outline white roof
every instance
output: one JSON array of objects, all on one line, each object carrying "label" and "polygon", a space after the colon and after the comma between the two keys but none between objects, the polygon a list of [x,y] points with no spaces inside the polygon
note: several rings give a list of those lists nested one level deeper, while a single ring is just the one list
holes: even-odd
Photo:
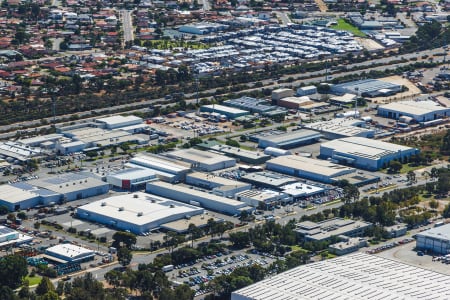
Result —
[{"label": "white roof", "polygon": [[267,162],[267,164],[274,164],[284,166],[287,168],[291,168],[301,170],[308,172],[322,175],[330,177],[333,177],[357,171],[354,168],[348,167],[329,162],[331,161],[314,159],[301,156],[293,155],[287,155],[285,156],[280,156],[272,159]]},{"label": "white roof", "polygon": [[79,212],[86,211],[105,216],[112,220],[116,219],[121,221],[138,225],[145,225],[177,214],[194,215],[202,213],[203,209],[198,207],[150,194],[139,192],[131,194],[124,194],[93,202],[85,205],[78,208]]},{"label": "white roof", "polygon": [[131,116],[125,116],[118,115],[114,116],[96,119],[96,122],[99,122],[104,123],[110,125],[116,125],[124,123],[133,122],[141,122],[142,120],[142,118],[130,115]]},{"label": "white roof", "polygon": [[235,159],[222,155],[211,152],[194,149],[183,149],[181,150],[175,151],[167,153],[168,156],[173,157],[179,158],[186,161],[193,162],[198,162],[207,165],[219,163],[226,161],[235,161]]},{"label": "white roof", "polygon": [[231,300],[254,300],[309,299],[334,300],[341,299],[382,300],[393,299],[450,299],[450,276],[412,266],[403,263],[372,255],[361,253],[355,253],[335,258],[300,266],[246,287],[237,291],[232,294]]},{"label": "white roof", "polygon": [[421,115],[431,113],[433,112],[446,111],[450,109],[442,106],[441,106],[436,102],[429,100],[423,101],[407,101],[393,102],[379,107],[380,109],[384,109],[401,112],[413,115]]},{"label": "white roof", "polygon": [[233,114],[241,114],[248,113],[248,111],[243,110],[236,108],[222,105],[216,104],[212,105],[206,105],[202,106],[212,110],[216,110],[222,112],[227,112]]},{"label": "white roof", "polygon": [[10,203],[16,203],[30,199],[32,199],[38,197],[38,195],[34,193],[9,185],[5,184],[6,185],[0,185],[0,200]]},{"label": "white roof", "polygon": [[126,180],[139,179],[148,177],[152,176],[156,176],[154,171],[150,169],[144,168],[127,168],[129,169],[125,169],[109,173],[107,177],[113,177],[122,180]]},{"label": "white roof", "polygon": [[417,236],[422,236],[424,237],[437,239],[445,241],[450,241],[450,224],[448,224],[441,226],[432,228],[428,230],[418,233]]},{"label": "white roof", "polygon": [[361,157],[365,157],[371,159],[379,159],[388,155],[394,154],[400,151],[408,151],[414,148],[381,141],[379,140],[375,140],[362,137],[345,137],[347,138],[338,139],[323,143],[320,147],[331,148],[338,152],[350,154]]},{"label": "white roof", "polygon": [[64,257],[68,259],[69,260],[71,260],[88,256],[93,255],[94,255],[94,251],[76,245],[70,244],[59,244],[52,247],[46,249],[46,254],[49,255],[57,255],[60,257]]},{"label": "white roof", "polygon": [[247,186],[250,184],[234,180],[233,180],[219,176],[217,176],[213,174],[200,172],[192,172],[194,173],[187,174],[186,177],[194,178],[210,182],[215,183],[222,186],[233,186],[238,187]]},{"label": "white roof", "polygon": [[324,189],[320,187],[314,185],[310,185],[305,183],[297,182],[298,183],[294,183],[283,186],[281,188],[283,192],[293,196],[309,195],[319,193],[324,191]]},{"label": "white roof", "polygon": [[145,155],[138,155],[130,160],[130,163],[152,169],[154,169],[168,172],[172,174],[180,172],[186,172],[190,170],[190,168],[181,164],[177,162],[173,162],[162,157],[151,156]]}]

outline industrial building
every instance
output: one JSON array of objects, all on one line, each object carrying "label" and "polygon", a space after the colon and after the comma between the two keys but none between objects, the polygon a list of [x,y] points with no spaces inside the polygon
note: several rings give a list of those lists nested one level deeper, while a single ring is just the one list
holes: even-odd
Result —
[{"label": "industrial building", "polygon": [[246,203],[250,206],[257,208],[263,207],[265,209],[269,209],[269,208],[282,203],[286,203],[292,200],[288,195],[281,192],[270,190],[257,190],[253,189],[245,191],[236,194],[236,199]]},{"label": "industrial building", "polygon": [[362,80],[349,82],[333,85],[331,85],[331,93],[341,95],[348,93],[359,95],[363,97],[372,97],[387,96],[395,94],[401,92],[404,86],[398,84],[387,82],[381,80],[373,79],[366,79]]},{"label": "industrial building", "polygon": [[308,96],[295,97],[291,96],[292,97],[287,97],[277,100],[276,104],[279,106],[290,109],[296,109],[294,110],[300,109],[303,107],[309,106],[315,103],[315,102],[311,100]]},{"label": "industrial building", "polygon": [[129,168],[110,173],[106,177],[107,183],[114,187],[127,190],[135,190],[141,187],[145,187],[145,183],[152,180],[157,180],[158,178],[153,170],[142,168]]},{"label": "industrial building", "polygon": [[210,149],[219,152],[223,153],[228,156],[234,158],[240,162],[251,164],[259,165],[264,163],[271,158],[271,156],[259,151],[252,151],[235,147],[219,144],[210,147]]},{"label": "industrial building", "polygon": [[204,105],[200,107],[200,111],[202,112],[215,113],[226,116],[229,119],[233,119],[244,116],[248,115],[251,113],[248,111],[232,107],[217,104],[213,104],[211,105]]},{"label": "industrial building", "polygon": [[82,206],[78,208],[76,214],[80,218],[110,226],[122,230],[128,230],[136,234],[143,234],[161,226],[162,224],[197,215],[203,214],[203,209],[195,206],[140,192],[129,194],[124,194],[93,202]]},{"label": "industrial building", "polygon": [[450,283],[450,279],[448,275],[405,264],[401,262],[377,256],[358,252],[332,259],[328,259],[313,263],[300,266],[245,287],[232,293],[231,300],[251,300],[312,299],[331,300],[364,299],[408,299],[412,300],[431,299],[450,299],[450,291],[448,287]]},{"label": "industrial building", "polygon": [[334,218],[335,219],[330,219],[319,222],[306,221],[302,222],[296,224],[295,232],[302,238],[306,241],[324,241],[329,239],[333,236],[339,236],[344,235],[350,237],[355,237],[364,236],[365,231],[373,226],[371,223],[366,222],[357,220]]},{"label": "industrial building", "polygon": [[43,145],[47,147],[49,141],[53,144],[54,144],[60,139],[64,136],[56,133],[54,134],[41,135],[29,138],[23,139],[18,140],[18,142],[24,145],[31,147],[42,147]]},{"label": "industrial building", "polygon": [[15,211],[30,208],[35,206],[40,203],[40,197],[38,194],[7,184],[3,184],[5,185],[0,185],[0,205],[7,207],[9,211]]},{"label": "industrial building", "polygon": [[95,252],[92,250],[72,244],[60,244],[50,247],[45,250],[45,258],[61,263],[79,263],[88,261],[93,260],[95,256]]},{"label": "industrial building", "polygon": [[419,123],[424,122],[430,121],[438,119],[442,119],[450,116],[450,108],[441,106],[436,102],[429,100],[424,101],[407,101],[395,102],[384,105],[379,105],[377,112],[378,115],[384,117],[398,120],[400,117],[405,116],[409,117]]},{"label": "industrial building", "polygon": [[298,179],[274,172],[266,171],[259,172],[249,173],[245,175],[240,178],[241,181],[247,182],[257,187],[281,190],[282,186],[289,184],[294,183],[298,181]]},{"label": "industrial building", "polygon": [[416,249],[424,251],[428,251],[434,254],[438,254],[445,255],[450,254],[450,224],[440,226],[436,227],[420,232],[416,234]]},{"label": "industrial building", "polygon": [[300,130],[288,132],[281,131],[275,130],[270,130],[272,131],[267,131],[251,136],[251,140],[257,140],[258,143],[258,147],[263,148],[270,147],[286,149],[291,149],[303,145],[311,144],[319,141],[322,135],[312,130]]},{"label": "industrial building", "polygon": [[127,116],[116,115],[116,116],[107,117],[103,118],[95,119],[94,122],[100,124],[103,128],[110,129],[114,129],[136,125],[142,124],[143,123],[143,119],[142,118],[131,115]]},{"label": "industrial building", "polygon": [[179,182],[184,181],[186,175],[190,170],[190,166],[189,164],[173,160],[161,156],[151,155],[145,155],[141,154],[132,158],[129,163],[126,164],[126,166],[131,167],[144,168],[149,170],[153,172],[162,180],[170,182]]},{"label": "industrial building", "polygon": [[328,251],[331,253],[339,256],[348,254],[354,252],[358,251],[361,248],[368,246],[368,243],[366,239],[359,237],[351,238],[344,236],[340,236],[341,240],[340,242],[333,244],[328,247]]},{"label": "industrial building", "polygon": [[319,186],[315,185],[313,185],[301,182],[295,182],[297,183],[293,183],[285,185],[281,187],[282,192],[288,195],[295,201],[299,200],[300,199],[305,199],[312,196],[321,194],[325,192],[325,189]]},{"label": "industrial building", "polygon": [[71,141],[67,142],[61,142],[56,143],[55,148],[55,149],[59,154],[64,155],[68,155],[72,153],[79,152],[83,151],[88,146],[85,142],[79,141]]},{"label": "industrial building", "polygon": [[192,168],[195,169],[207,172],[210,172],[218,170],[232,167],[236,165],[236,159],[232,158],[215,153],[207,151],[203,151],[196,149],[185,149],[169,152],[166,155],[171,158],[177,159],[191,164]]},{"label": "industrial building", "polygon": [[273,101],[278,102],[280,99],[288,97],[292,97],[294,94],[294,90],[287,88],[279,88],[281,89],[276,89],[272,91],[271,97]]},{"label": "industrial building", "polygon": [[3,249],[8,248],[12,246],[16,246],[22,244],[29,243],[33,241],[33,237],[19,233],[19,232],[10,228],[4,226],[0,226],[0,249]]},{"label": "industrial building", "polygon": [[30,147],[26,145],[17,142],[11,141],[7,141],[5,142],[0,142],[0,156],[6,157],[7,161],[11,162],[22,163],[27,161],[42,154],[42,149],[38,147]]},{"label": "industrial building", "polygon": [[411,156],[419,153],[418,149],[371,139],[360,137],[349,137],[322,143],[320,146],[320,156],[323,158],[330,158],[335,161],[360,168],[372,171],[387,167],[390,161],[395,160],[402,162],[408,160]]},{"label": "industrial building", "polygon": [[107,193],[109,190],[109,186],[107,183],[83,173],[69,173],[56,176],[31,180],[26,183],[39,188],[48,190],[55,193],[59,193],[61,196],[61,201],[70,201],[82,199]]},{"label": "industrial building", "polygon": [[326,183],[331,183],[335,182],[337,177],[348,174],[354,173],[356,170],[353,168],[336,164],[325,160],[320,160],[294,155],[288,155],[286,156],[280,156],[269,160],[266,164],[266,168],[269,170],[289,175]]},{"label": "industrial building", "polygon": [[153,194],[198,206],[211,210],[231,215],[239,214],[243,211],[251,211],[254,209],[246,205],[246,203],[224,197],[219,196],[193,188],[192,186],[175,185],[163,182],[154,181],[146,184],[146,192]]},{"label": "industrial building", "polygon": [[187,184],[210,190],[216,195],[224,197],[229,197],[234,198],[235,194],[244,191],[249,190],[252,188],[251,184],[246,183],[239,181],[229,179],[211,174],[207,173],[195,172],[187,175],[186,178],[186,182]]},{"label": "industrial building", "polygon": [[216,23],[208,22],[200,22],[198,23],[188,24],[180,26],[179,31],[185,33],[193,34],[202,35],[208,34],[213,32],[222,31],[228,28],[229,26],[225,24]]},{"label": "industrial building", "polygon": [[326,121],[320,121],[311,123],[307,123],[303,124],[303,127],[312,130],[316,131],[323,135],[324,139],[329,139],[331,140],[340,138],[358,136],[358,137],[373,138],[375,135],[375,130],[364,128],[366,126],[366,122],[362,120],[351,118],[336,118]]},{"label": "industrial building", "polygon": [[299,87],[296,92],[297,96],[305,96],[312,95],[317,93],[317,87],[313,85],[311,85],[309,86]]},{"label": "industrial building", "polygon": [[246,96],[235,99],[228,100],[223,102],[223,106],[224,105],[237,108],[248,111],[253,114],[256,113],[263,116],[268,116],[268,117],[280,114],[285,114],[285,111],[279,111],[276,106],[271,106],[267,101],[263,99],[259,99]]}]

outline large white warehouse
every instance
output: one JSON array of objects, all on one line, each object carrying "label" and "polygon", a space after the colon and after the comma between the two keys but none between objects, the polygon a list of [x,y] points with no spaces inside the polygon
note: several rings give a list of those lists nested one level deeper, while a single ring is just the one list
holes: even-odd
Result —
[{"label": "large white warehouse", "polygon": [[409,265],[393,260],[358,252],[336,258],[300,266],[274,276],[241,289],[232,293],[231,300],[270,300],[319,299],[323,300],[366,299],[408,299],[412,300],[427,299],[450,299],[450,277],[440,273]]},{"label": "large white warehouse", "polygon": [[179,182],[184,180],[186,174],[190,172],[190,168],[187,164],[168,159],[164,157],[151,155],[138,155],[130,160],[130,162],[126,165],[129,167],[133,167],[144,168],[153,172],[162,180],[170,182]]},{"label": "large white warehouse", "polygon": [[420,250],[426,250],[435,253],[440,254],[444,254],[446,255],[450,253],[450,223],[442,226],[432,228],[428,230],[420,232],[416,235],[416,248]]},{"label": "large white warehouse", "polygon": [[413,118],[417,122],[423,122],[435,120],[444,118],[450,116],[450,108],[441,106],[437,103],[430,100],[424,101],[407,101],[395,102],[384,105],[379,106],[377,112],[380,116],[392,119],[398,119],[403,116],[407,116]]},{"label": "large white warehouse", "polygon": [[273,171],[294,176],[312,180],[327,183],[334,183],[336,177],[352,173],[356,171],[354,168],[343,166],[324,160],[320,160],[294,155],[288,155],[284,156],[280,156],[269,160],[266,164],[267,169]]},{"label": "large white warehouse", "polygon": [[232,167],[236,165],[236,160],[233,158],[207,151],[203,151],[195,149],[184,149],[167,153],[167,156],[173,158],[182,160],[191,164],[193,168],[204,171],[209,172]]},{"label": "large white warehouse", "polygon": [[232,215],[239,214],[244,210],[249,211],[254,209],[246,205],[246,203],[212,194],[198,190],[192,187],[179,185],[175,185],[159,181],[148,182],[146,186],[146,192],[180,201],[203,207],[210,210]]},{"label": "large white warehouse", "polygon": [[146,182],[157,179],[156,173],[151,170],[143,168],[129,168],[111,173],[106,176],[106,181],[111,185],[120,189],[133,190],[145,185]]},{"label": "large white warehouse", "polygon": [[140,192],[129,194],[124,194],[93,202],[86,205],[82,206],[77,209],[77,216],[83,219],[111,226],[118,229],[124,230],[128,230],[136,234],[141,234],[160,227],[162,224],[204,213],[203,209],[195,206]]},{"label": "large white warehouse", "polygon": [[370,170],[377,170],[388,166],[389,162],[393,160],[405,161],[412,155],[419,153],[418,149],[371,139],[360,137],[349,137],[326,142],[320,145],[320,155],[324,158],[330,158],[336,161],[357,167],[358,168]]}]

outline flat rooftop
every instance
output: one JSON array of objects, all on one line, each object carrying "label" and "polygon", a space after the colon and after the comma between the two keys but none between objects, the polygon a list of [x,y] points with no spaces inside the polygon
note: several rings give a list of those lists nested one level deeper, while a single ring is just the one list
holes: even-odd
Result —
[{"label": "flat rooftop", "polygon": [[250,185],[247,183],[242,182],[235,180],[233,180],[219,176],[214,175],[209,173],[198,172],[194,172],[187,175],[185,176],[188,177],[206,181],[215,183],[223,186],[227,186],[240,187]]},{"label": "flat rooftop", "polygon": [[247,111],[232,107],[216,104],[213,105],[204,105],[203,107],[207,108],[214,111],[221,112],[225,112],[233,114],[246,114],[249,112]]},{"label": "flat rooftop", "polygon": [[173,151],[167,153],[167,156],[176,158],[191,162],[196,162],[209,165],[212,164],[220,163],[224,161],[236,161],[232,158],[228,157],[218,154],[212,152],[195,149],[184,149],[182,150]]},{"label": "flat rooftop", "polygon": [[280,187],[284,185],[298,181],[298,179],[281,174],[269,171],[265,171],[261,172],[249,173],[245,175],[240,179],[247,181],[264,184],[276,187]]},{"label": "flat rooftop", "polygon": [[226,154],[232,155],[240,157],[244,157],[255,160],[260,159],[263,157],[269,159],[271,155],[267,155],[260,151],[252,151],[231,146],[218,144],[214,146],[210,147],[210,149],[225,153]]},{"label": "flat rooftop", "polygon": [[216,218],[209,215],[200,214],[202,215],[197,215],[193,216],[188,219],[182,219],[175,221],[166,223],[161,225],[162,228],[172,231],[181,232],[186,232],[188,229],[190,224],[193,224],[198,227],[202,227],[206,226],[209,219],[213,219],[214,221],[219,222],[223,221],[223,219]]},{"label": "flat rooftop", "polygon": [[117,125],[130,122],[141,122],[143,121],[142,118],[130,115],[131,116],[127,116],[115,115],[117,116],[112,116],[103,118],[95,119],[96,122],[103,123],[110,125]]},{"label": "flat rooftop", "polygon": [[399,262],[376,256],[358,252],[336,258],[300,266],[246,287],[237,291],[232,294],[231,300],[270,300],[319,299],[323,300],[354,299],[374,300],[423,299],[450,299],[450,276],[412,266]]},{"label": "flat rooftop", "polygon": [[355,156],[367,158],[376,160],[389,155],[397,153],[403,151],[408,151],[413,150],[413,148],[401,145],[394,144],[377,140],[370,139],[362,137],[347,137],[326,142],[321,144],[321,147],[331,148],[338,152],[343,153],[350,154]]},{"label": "flat rooftop", "polygon": [[162,197],[140,192],[129,194],[124,194],[97,201],[84,205],[79,208],[81,214],[86,211],[107,217],[113,220],[115,219],[121,221],[138,225],[143,225],[177,214],[184,214],[190,216],[203,213],[204,209],[187,204]]},{"label": "flat rooftop", "polygon": [[59,193],[67,193],[80,190],[93,188],[107,185],[107,183],[95,178],[89,176],[82,173],[69,173],[56,176],[36,179],[28,181],[27,183],[35,186]]},{"label": "flat rooftop", "polygon": [[321,135],[315,131],[306,129],[302,129],[300,130],[288,132],[272,131],[271,130],[272,134],[260,135],[256,136],[260,140],[264,140],[269,141],[280,144],[280,145],[289,143],[290,142],[306,140],[312,139],[316,139],[321,137]]},{"label": "flat rooftop", "polygon": [[393,102],[385,105],[381,105],[378,109],[385,109],[389,110],[396,111],[412,115],[421,115],[436,112],[449,110],[449,108],[442,106],[438,103],[431,100],[426,100],[424,101],[405,101]]},{"label": "flat rooftop", "polygon": [[450,224],[447,224],[442,226],[436,227],[434,227],[425,231],[423,231],[417,234],[417,236],[424,236],[424,237],[436,239],[450,241]]},{"label": "flat rooftop", "polygon": [[324,192],[325,189],[321,187],[304,183],[299,182],[286,185],[281,187],[282,191],[287,194],[298,197],[301,196],[306,196]]},{"label": "flat rooftop", "polygon": [[264,201],[269,200],[283,196],[288,196],[280,192],[269,190],[259,190],[251,189],[253,190],[244,191],[237,194],[237,196],[240,196],[252,199],[259,201]]},{"label": "flat rooftop", "polygon": [[291,169],[302,170],[311,173],[319,174],[330,177],[333,177],[357,171],[356,169],[349,167],[341,165],[336,164],[326,160],[321,160],[309,158],[301,156],[293,155],[287,155],[285,156],[280,156],[272,159],[267,162],[281,166]]},{"label": "flat rooftop", "polygon": [[[174,192],[179,192],[189,194],[197,197],[202,198],[209,200],[226,204],[232,206],[236,206],[238,207],[245,206],[245,203],[235,200],[220,196],[199,190],[191,186],[176,184],[172,184],[161,181],[155,181],[147,184],[147,187],[153,185],[164,188],[168,190],[172,190]],[[146,190],[150,193],[153,192],[147,188]]]},{"label": "flat rooftop", "polygon": [[313,130],[320,132],[327,132],[341,135],[342,136],[354,136],[364,134],[374,134],[375,131],[364,128],[358,127],[351,124],[357,123],[354,119],[349,120],[340,118],[338,119],[334,119],[327,121],[322,121],[311,123],[307,123],[303,124],[304,127]]},{"label": "flat rooftop", "polygon": [[130,179],[139,179],[143,177],[155,176],[155,172],[149,169],[143,168],[129,168],[127,169],[121,170],[114,172],[109,173],[108,176],[112,176],[119,179],[123,180]]},{"label": "flat rooftop", "polygon": [[82,256],[94,255],[94,251],[92,250],[86,249],[86,248],[71,244],[60,244],[56,245],[46,249],[45,251],[47,255],[54,254],[64,257],[71,258],[84,257]]},{"label": "flat rooftop", "polygon": [[171,173],[188,172],[190,169],[188,165],[182,162],[176,162],[160,156],[153,156],[140,154],[130,160],[130,163],[152,169],[165,170]]},{"label": "flat rooftop", "polygon": [[16,187],[12,186],[13,185],[3,184],[5,185],[0,185],[0,200],[10,203],[16,203],[30,199],[38,197],[38,194],[30,192],[30,191]]}]

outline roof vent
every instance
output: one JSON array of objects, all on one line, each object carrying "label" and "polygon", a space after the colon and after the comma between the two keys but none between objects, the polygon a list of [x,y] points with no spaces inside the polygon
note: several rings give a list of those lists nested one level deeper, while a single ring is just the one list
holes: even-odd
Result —
[{"label": "roof vent", "polygon": [[124,211],[124,207],[120,207],[119,210],[120,211]]},{"label": "roof vent", "polygon": [[76,185],[75,181],[74,183],[73,181],[73,185]]},{"label": "roof vent", "polygon": [[101,205],[102,206],[106,206],[107,205],[106,202],[102,202]]},{"label": "roof vent", "polygon": [[67,187],[70,185],[67,183],[66,186]]},{"label": "roof vent", "polygon": [[137,194],[135,194],[134,193],[133,198],[138,198],[140,196]]},{"label": "roof vent", "polygon": [[138,212],[137,216],[139,217],[143,216],[143,212]]},{"label": "roof vent", "polygon": [[85,183],[87,183],[87,179],[85,179]]},{"label": "roof vent", "polygon": [[80,185],[81,184],[84,182],[80,181]]},{"label": "roof vent", "polygon": [[175,208],[175,206],[176,205],[172,204],[171,203],[170,208]]}]

